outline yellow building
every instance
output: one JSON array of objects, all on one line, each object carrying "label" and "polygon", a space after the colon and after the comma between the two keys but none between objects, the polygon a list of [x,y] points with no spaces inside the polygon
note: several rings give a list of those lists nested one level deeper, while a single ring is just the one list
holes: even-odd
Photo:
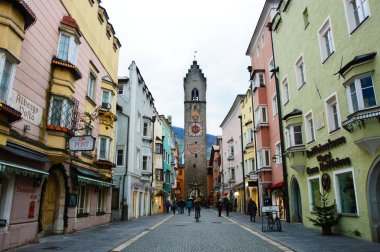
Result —
[{"label": "yellow building", "polygon": [[252,198],[257,204],[259,202],[258,193],[258,181],[256,171],[255,158],[256,160],[255,149],[254,127],[253,125],[252,98],[252,94],[249,88],[246,93],[245,97],[242,102],[241,110],[242,118],[243,145],[243,152],[244,164],[246,179],[246,183],[245,187],[246,191],[246,199]]},{"label": "yellow building", "polygon": [[[76,0],[22,1],[0,0],[0,190],[2,194],[0,202],[0,250],[16,247],[28,242],[36,240],[38,236],[70,232],[109,222],[111,214],[111,193],[114,152],[113,144],[115,132],[117,84],[119,50],[120,44],[110,23],[105,9],[99,6],[100,1]],[[15,213],[12,209],[18,209]]]}]

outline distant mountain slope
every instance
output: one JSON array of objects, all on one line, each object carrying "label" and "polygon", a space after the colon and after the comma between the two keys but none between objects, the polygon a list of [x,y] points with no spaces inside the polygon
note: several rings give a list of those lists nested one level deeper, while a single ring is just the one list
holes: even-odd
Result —
[{"label": "distant mountain slope", "polygon": [[[172,125],[172,129],[175,134],[178,144],[179,152],[182,153],[183,153],[184,149],[184,129],[179,127],[173,126]],[[215,135],[207,134],[206,136],[207,154],[207,159],[209,159],[212,145],[216,143],[216,137]]]}]

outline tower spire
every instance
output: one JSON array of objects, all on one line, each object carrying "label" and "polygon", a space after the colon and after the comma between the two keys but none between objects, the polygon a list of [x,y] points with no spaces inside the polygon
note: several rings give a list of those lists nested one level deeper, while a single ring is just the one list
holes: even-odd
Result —
[{"label": "tower spire", "polygon": [[194,61],[196,61],[196,57],[197,51],[195,49],[194,54]]}]

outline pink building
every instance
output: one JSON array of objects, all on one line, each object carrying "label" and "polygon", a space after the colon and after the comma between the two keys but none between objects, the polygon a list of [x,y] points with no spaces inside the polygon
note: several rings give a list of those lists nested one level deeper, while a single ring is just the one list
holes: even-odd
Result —
[{"label": "pink building", "polygon": [[[279,122],[275,78],[272,70],[274,65],[273,60],[271,36],[268,26],[275,14],[279,0],[266,1],[247,50],[246,55],[251,57],[251,66],[249,69],[251,73],[251,81],[253,89],[254,117],[256,144],[256,155],[257,169],[259,176],[260,205],[264,206],[264,201],[266,194],[270,199],[272,205],[280,205],[282,210],[284,210],[284,204],[283,200],[284,190],[284,183],[281,150]],[[281,218],[285,218],[285,212],[281,211]]]},{"label": "pink building", "polygon": [[[20,246],[28,242],[35,241],[37,237],[74,231],[109,222],[111,217],[111,180],[113,168],[111,146],[113,131],[105,131],[106,126],[111,127],[116,109],[112,102],[116,102],[118,53],[120,45],[110,24],[105,10],[99,6],[99,1],[79,1],[52,0],[48,1],[30,0],[26,3],[22,0],[0,1],[0,16],[9,23],[0,22],[0,203],[0,251]],[[79,136],[73,145],[93,145],[93,150],[81,151],[81,147],[69,148],[69,139],[75,140],[75,136]],[[78,15],[82,10],[87,15]],[[107,109],[101,105],[108,104]]]}]

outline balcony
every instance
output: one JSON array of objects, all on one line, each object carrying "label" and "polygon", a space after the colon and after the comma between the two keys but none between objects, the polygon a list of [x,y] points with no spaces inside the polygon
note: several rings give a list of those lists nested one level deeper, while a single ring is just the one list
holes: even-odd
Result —
[{"label": "balcony", "polygon": [[232,154],[228,156],[227,159],[229,161],[230,161],[234,160],[234,155]]},{"label": "balcony", "polygon": [[294,146],[290,147],[287,149],[285,154],[286,156],[289,160],[289,166],[293,169],[299,173],[303,173],[302,172],[306,166],[307,158],[305,145],[300,145],[298,146]]},{"label": "balcony", "polygon": [[235,177],[231,177],[228,181],[228,183],[235,183],[236,181]]},{"label": "balcony", "polygon": [[367,109],[358,111],[348,116],[346,121],[342,122],[342,125],[344,129],[351,133],[352,138],[354,143],[360,148],[366,151],[372,155],[374,155],[377,150],[380,146],[380,138],[378,133],[380,118],[380,106]]}]

